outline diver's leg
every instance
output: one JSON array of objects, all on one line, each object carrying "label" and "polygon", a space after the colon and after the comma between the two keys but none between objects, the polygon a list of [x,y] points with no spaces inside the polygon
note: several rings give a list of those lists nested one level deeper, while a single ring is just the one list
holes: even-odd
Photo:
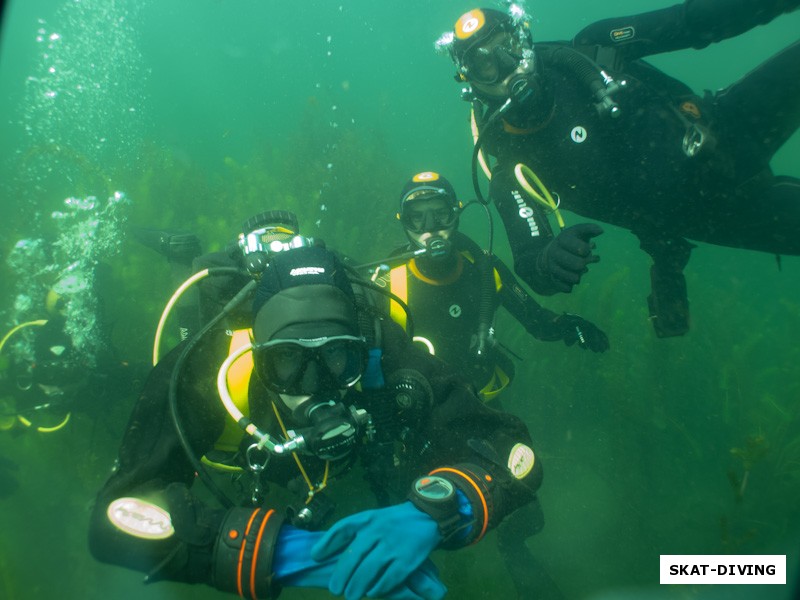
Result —
[{"label": "diver's leg", "polygon": [[740,160],[749,161],[753,167],[752,172],[757,172],[766,167],[774,154],[794,133],[800,125],[800,40],[773,56],[733,84],[717,93],[714,99],[714,112],[719,126],[726,132],[734,146],[734,151],[742,153]]},{"label": "diver's leg", "polygon": [[640,247],[652,257],[653,261],[650,272],[651,278],[651,292],[647,299],[652,323],[658,337],[671,337],[683,335],[689,330],[690,314],[687,288],[683,270],[688,262],[693,245],[681,237],[665,237],[651,233],[635,232],[640,241]]},{"label": "diver's leg", "polygon": [[767,168],[758,176],[744,183],[732,193],[709,200],[705,205],[696,207],[697,212],[692,219],[685,221],[683,235],[688,238],[713,244],[783,255],[800,255],[800,179],[786,176],[774,176]]},{"label": "diver's leg", "polygon": [[526,544],[526,540],[542,530],[544,522],[541,504],[537,500],[520,508],[504,520],[497,529],[497,540],[498,548],[512,579],[519,600],[528,600],[533,598],[541,600],[561,600],[564,596],[539,560],[531,553]]}]

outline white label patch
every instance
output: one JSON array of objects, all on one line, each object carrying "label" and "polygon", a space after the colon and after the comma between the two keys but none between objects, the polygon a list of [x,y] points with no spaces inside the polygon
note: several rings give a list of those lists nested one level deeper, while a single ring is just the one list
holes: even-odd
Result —
[{"label": "white label patch", "polygon": [[130,535],[144,539],[165,539],[173,535],[174,531],[169,513],[157,505],[135,498],[128,497],[115,500],[107,508],[107,515],[111,523],[120,530]]},{"label": "white label patch", "polygon": [[540,232],[539,231],[538,226],[534,218],[534,212],[532,208],[527,205],[524,199],[517,189],[512,190],[512,195],[518,207],[518,213],[519,217],[527,222],[531,236],[532,237],[538,237]]},{"label": "white label patch", "polygon": [[508,468],[515,478],[522,479],[531,472],[535,462],[535,457],[532,449],[525,444],[517,443],[511,450],[508,461]]},{"label": "white label patch", "polygon": [[325,269],[321,267],[299,267],[291,270],[290,273],[291,276],[314,275],[319,275],[325,273]]},{"label": "white label patch", "polygon": [[582,143],[588,138],[588,134],[585,128],[581,126],[577,126],[572,129],[570,136],[572,141],[578,144]]}]

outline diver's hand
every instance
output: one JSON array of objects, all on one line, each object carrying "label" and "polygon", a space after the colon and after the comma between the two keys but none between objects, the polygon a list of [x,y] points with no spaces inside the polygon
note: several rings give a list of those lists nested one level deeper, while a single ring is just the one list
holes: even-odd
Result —
[{"label": "diver's hand", "polygon": [[[325,532],[311,532],[288,525],[282,525],[276,544],[273,562],[273,573],[282,587],[296,587],[328,589],[338,560],[338,555],[333,555],[323,561],[317,561],[311,558],[311,550],[322,537]],[[430,560],[425,560],[404,582],[382,596],[387,600],[425,600],[442,598],[446,590],[438,578],[438,572],[435,566]]]},{"label": "diver's hand", "polygon": [[406,501],[398,505],[385,508],[357,513],[338,522],[313,546],[311,553],[313,559],[323,562],[335,557],[336,563],[328,588],[333,595],[345,595],[347,600],[357,600],[363,597],[406,597],[390,595],[404,583],[416,594],[425,600],[438,600],[444,597],[446,589],[436,576],[435,571],[423,566],[430,553],[442,540],[435,520]]},{"label": "diver's hand", "polygon": [[577,343],[582,349],[589,349],[594,352],[604,352],[608,350],[610,345],[607,335],[593,323],[576,315],[565,313],[556,319],[555,324],[559,327],[563,340],[567,346],[571,346]]},{"label": "diver's hand", "polygon": [[603,233],[603,229],[599,225],[586,223],[572,226],[563,230],[547,245],[539,256],[537,262],[537,268],[541,274],[548,276],[556,291],[567,293],[571,292],[574,285],[578,284],[582,275],[588,271],[588,264],[599,262],[600,257],[592,253],[595,246],[591,239]]}]

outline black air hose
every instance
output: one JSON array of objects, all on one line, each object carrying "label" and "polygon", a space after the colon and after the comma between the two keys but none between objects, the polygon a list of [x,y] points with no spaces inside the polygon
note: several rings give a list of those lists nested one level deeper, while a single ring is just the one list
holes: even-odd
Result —
[{"label": "black air hose", "polygon": [[476,261],[476,266],[478,270],[480,283],[479,310],[477,340],[475,354],[478,359],[485,360],[488,356],[494,343],[491,337],[491,329],[494,313],[494,302],[496,291],[493,266],[490,254],[482,254]]},{"label": "black air hose", "polygon": [[597,102],[596,107],[601,116],[606,115],[616,117],[620,114],[619,106],[610,98],[610,94],[617,89],[616,83],[611,90],[608,85],[613,81],[605,75],[600,66],[584,54],[568,46],[560,46],[553,48],[547,48],[546,55],[553,64],[567,69],[577,76],[582,83],[587,87]]}]

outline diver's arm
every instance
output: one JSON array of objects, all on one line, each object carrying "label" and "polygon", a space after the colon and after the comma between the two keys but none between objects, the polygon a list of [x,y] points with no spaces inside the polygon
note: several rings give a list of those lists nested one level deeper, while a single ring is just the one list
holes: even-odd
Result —
[{"label": "diver's arm", "polygon": [[514,270],[519,277],[536,292],[543,295],[551,295],[558,292],[548,274],[539,268],[541,255],[553,238],[553,234],[543,209],[518,188],[511,166],[505,169],[495,169],[490,188],[491,197],[503,221],[514,260]]},{"label": "diver's arm", "polygon": [[[267,508],[260,509],[212,506],[198,500],[190,490],[197,477],[178,438],[169,408],[167,389],[180,346],[165,357],[152,371],[134,409],[120,449],[118,467],[99,493],[90,518],[89,547],[96,560],[143,572],[149,581],[170,580],[191,583],[204,583],[225,591],[239,593],[239,585],[244,587],[246,597],[270,598],[278,593],[272,576],[273,558],[283,517]],[[201,347],[187,363],[187,384],[180,387],[179,414],[186,417],[181,427],[199,459],[220,435],[223,422],[219,399],[211,393],[216,372],[207,365],[219,363],[217,353]],[[242,551],[250,557],[244,566],[239,566]]]},{"label": "diver's arm", "polygon": [[[196,478],[195,471],[180,442],[171,414],[169,403],[169,387],[174,367],[185,346],[181,345],[169,352],[151,371],[133,410],[120,447],[117,468],[99,492],[91,517],[89,537],[91,551],[98,560],[150,573],[157,579],[165,578],[183,581],[194,581],[199,574],[188,572],[185,545],[177,534],[153,537],[136,533],[137,520],[146,526],[148,520],[159,521],[155,513],[169,515],[175,507],[170,505],[168,489],[171,485],[191,486]],[[212,394],[215,374],[205,366],[218,357],[208,357],[208,350],[201,345],[185,364],[186,376],[179,386],[178,407],[184,433],[198,457],[211,447],[221,431],[221,403]],[[121,506],[115,519],[113,506],[122,498],[131,499],[139,508]],[[177,520],[172,517],[172,526]]]},{"label": "diver's arm", "polygon": [[[430,385],[433,395],[433,406],[420,426],[420,439],[426,439],[428,450],[421,453],[418,466],[419,475],[434,474],[449,480],[460,493],[468,509],[464,515],[469,521],[463,535],[448,540],[443,547],[457,548],[477,541],[518,507],[533,501],[541,483],[542,473],[540,463],[533,453],[530,435],[524,423],[515,416],[488,408],[480,401],[469,384],[451,367],[409,341],[394,323],[388,323],[384,337],[387,344],[384,360],[387,373],[398,367],[418,371]],[[403,360],[395,363],[398,355]]]},{"label": "diver's arm", "polygon": [[534,452],[529,432],[520,419],[513,415],[488,408],[469,390],[462,386],[450,389],[445,401],[435,407],[431,419],[434,456],[439,462],[427,472],[448,479],[468,502],[469,510],[461,516],[470,520],[465,535],[453,539],[445,547],[456,548],[477,542],[519,507],[534,501],[542,480],[542,466]]},{"label": "diver's arm", "polygon": [[499,293],[501,304],[519,323],[523,325],[528,333],[539,340],[550,341],[562,339],[562,334],[556,325],[559,315],[552,311],[543,307],[532,297],[528,294],[507,266],[495,257],[495,268],[500,275],[502,287]]},{"label": "diver's arm", "polygon": [[582,348],[587,348],[595,352],[605,352],[610,346],[607,335],[593,323],[577,315],[565,313],[557,314],[539,305],[522,287],[507,267],[497,258],[495,267],[500,274],[503,285],[500,291],[501,305],[523,325],[531,336],[543,341],[562,341],[569,346],[576,344]]},{"label": "diver's arm", "polygon": [[573,45],[584,50],[591,48],[610,47],[626,60],[633,60],[650,55],[690,48],[700,49],[709,45],[741,34],[759,25],[765,24],[782,14],[795,10],[800,4],[800,0],[687,0],[682,4],[630,16],[605,19],[594,23],[580,31],[573,40]]}]

